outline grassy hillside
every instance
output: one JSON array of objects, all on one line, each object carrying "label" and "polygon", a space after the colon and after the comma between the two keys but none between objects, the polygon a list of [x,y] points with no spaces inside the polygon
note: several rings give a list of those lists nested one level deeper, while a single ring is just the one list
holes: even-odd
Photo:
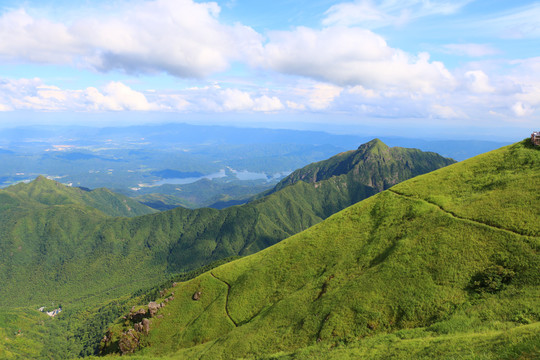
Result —
[{"label": "grassy hillside", "polygon": [[[111,301],[163,281],[173,274],[185,272],[230,256],[251,254],[268,247],[321,221],[330,215],[357,201],[375,193],[376,189],[359,181],[353,172],[312,183],[300,181],[243,206],[234,206],[223,210],[207,209],[192,210],[179,208],[164,212],[135,217],[112,217],[97,209],[96,201],[106,204],[110,213],[126,207],[125,202],[103,201],[109,193],[105,190],[88,192],[81,189],[67,187],[41,177],[31,183],[17,185],[0,192],[0,304],[7,311],[25,311],[43,306],[64,306],[63,317],[78,318],[93,317],[94,312],[107,307]],[[103,335],[96,332],[79,337],[72,334],[79,325],[59,325],[55,322],[48,322],[43,331],[50,332],[55,323],[59,328],[54,331],[42,353],[55,354],[52,349],[73,348],[73,341],[86,344],[82,352],[98,343]],[[28,339],[41,343],[41,338],[29,331]],[[106,325],[111,319],[101,321],[97,329]],[[433,168],[440,167],[441,163],[433,163]],[[59,346],[56,341],[63,338]],[[103,198],[95,195],[104,194]]]},{"label": "grassy hillside", "polygon": [[[0,232],[2,239],[0,246],[0,302],[1,306],[36,305],[53,301],[67,304],[82,301],[92,302],[91,298],[104,299],[131,292],[160,280],[171,274],[190,270],[229,256],[252,254],[303,230],[357,201],[375,193],[376,189],[359,181],[365,175],[352,172],[312,184],[300,181],[251,203],[220,210],[206,208],[194,210],[179,208],[160,213],[131,218],[109,217],[96,209],[105,209],[110,213],[117,213],[123,210],[136,210],[134,206],[106,190],[85,191],[77,188],[70,188],[41,177],[28,184],[19,184],[1,191]],[[370,158],[377,158],[379,144],[370,151],[364,151],[365,162],[372,163]],[[436,168],[444,163],[434,162],[431,167]]]},{"label": "grassy hillside", "polygon": [[[344,210],[307,230],[256,254],[221,266],[192,280],[165,291],[164,298],[175,292],[174,299],[151,320],[149,335],[138,333],[141,358],[248,358],[265,356],[273,358],[341,358],[363,356],[376,359],[392,353],[395,357],[488,359],[515,358],[533,359],[539,357],[540,285],[540,236],[538,190],[540,186],[540,149],[531,147],[524,141],[407,181]],[[105,351],[113,349],[115,341],[122,340],[122,332],[134,324],[121,320],[111,331]],[[199,292],[201,298],[194,300],[193,295]]]},{"label": "grassy hillside", "polygon": [[20,201],[28,206],[33,203],[37,203],[41,205],[65,205],[72,204],[88,206],[97,209],[110,216],[136,216],[154,213],[155,210],[136,201],[128,197],[114,193],[107,189],[103,188],[92,190],[88,190],[76,187],[68,187],[56,182],[48,180],[44,176],[40,176],[30,183],[21,183],[5,188],[3,191],[13,194],[19,197]]}]

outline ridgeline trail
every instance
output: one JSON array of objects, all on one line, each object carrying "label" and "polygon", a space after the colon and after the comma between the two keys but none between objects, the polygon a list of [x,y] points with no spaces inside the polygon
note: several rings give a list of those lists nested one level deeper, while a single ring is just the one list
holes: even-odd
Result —
[{"label": "ridgeline trail", "polygon": [[456,219],[468,222],[481,226],[487,227],[494,230],[507,232],[516,235],[521,236],[534,237],[536,236],[523,233],[513,230],[501,227],[494,225],[487,224],[479,221],[463,217],[451,211],[445,209],[437,204],[421,198],[399,192],[391,188],[387,190],[399,196],[411,199],[416,200],[422,201],[436,207],[441,211],[451,216]]}]

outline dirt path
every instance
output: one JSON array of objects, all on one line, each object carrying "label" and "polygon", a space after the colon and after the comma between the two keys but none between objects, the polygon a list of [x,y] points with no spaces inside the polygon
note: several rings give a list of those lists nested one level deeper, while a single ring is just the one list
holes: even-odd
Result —
[{"label": "dirt path", "polygon": [[440,210],[457,219],[485,227],[495,230],[502,231],[516,235],[521,236],[532,236],[527,234],[526,234],[493,225],[491,225],[478,221],[463,217],[451,211],[447,210],[443,208],[439,205],[430,201],[410,195],[404,194],[397,191],[393,189],[389,189],[387,190],[399,196],[405,197],[410,199],[422,201],[436,207]]},{"label": "dirt path", "polygon": [[219,281],[227,285],[228,291],[227,289],[226,300],[225,309],[226,313],[229,318],[233,323],[235,326],[236,327],[240,326],[238,324],[231,316],[228,309],[229,308],[228,304],[229,300],[229,296],[231,288],[231,285],[227,282],[217,277],[211,272],[210,271],[211,276],[218,280]]}]

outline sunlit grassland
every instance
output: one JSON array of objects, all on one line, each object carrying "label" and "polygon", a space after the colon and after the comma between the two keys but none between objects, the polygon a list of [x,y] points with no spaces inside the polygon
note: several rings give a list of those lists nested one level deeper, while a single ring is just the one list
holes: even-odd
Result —
[{"label": "sunlit grassland", "polygon": [[[377,359],[389,354],[396,357],[486,359],[522,357],[526,359],[538,355],[537,341],[540,317],[540,269],[538,226],[539,203],[527,199],[538,199],[540,171],[540,151],[523,142],[411,180],[350,207],[307,230],[256,254],[224,265],[189,282],[180,284],[174,291],[179,295],[170,306],[177,312],[165,312],[163,318],[153,324],[139,355],[165,355],[167,351],[174,358],[246,358],[270,356],[289,358],[342,358],[360,356]],[[201,302],[194,302],[190,296],[196,291],[202,291]],[[211,324],[216,324],[221,331],[217,334]],[[222,298],[228,296],[226,309]],[[485,221],[492,213],[494,221]],[[499,214],[507,210],[513,215]]]}]

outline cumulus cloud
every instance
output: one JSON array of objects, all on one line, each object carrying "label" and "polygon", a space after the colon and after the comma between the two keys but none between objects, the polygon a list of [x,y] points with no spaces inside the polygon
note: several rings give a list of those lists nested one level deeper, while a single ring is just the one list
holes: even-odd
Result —
[{"label": "cumulus cloud", "polygon": [[204,103],[216,104],[211,107],[218,111],[245,111],[268,112],[272,112],[284,109],[284,106],[279,98],[275,96],[269,96],[265,95],[253,97],[254,94],[237,89],[232,88],[222,89],[218,88],[217,95],[213,95],[211,91],[204,94],[209,98]]},{"label": "cumulus cloud", "polygon": [[96,110],[106,110],[119,111],[123,110],[144,111],[155,110],[159,109],[159,106],[149,103],[144,94],[141,93],[134,90],[120,82],[111,82],[105,86],[103,93],[93,87],[87,88],[84,93],[84,97],[88,100],[89,109]]},{"label": "cumulus cloud", "polygon": [[0,101],[3,105],[4,111],[20,109],[28,109],[40,111],[119,111],[123,110],[136,111],[144,111],[157,110],[163,107],[157,103],[149,102],[144,94],[134,90],[120,82],[110,82],[100,90],[94,87],[90,87],[83,90],[62,89],[56,86],[45,84],[41,79],[7,79],[0,81]]},{"label": "cumulus cloud", "polygon": [[251,97],[249,93],[242,91],[238,89],[228,89],[230,88],[220,91],[221,108],[225,111],[240,111],[252,109],[254,105],[254,102]]},{"label": "cumulus cloud", "polygon": [[352,87],[347,91],[352,94],[356,94],[360,95],[365,98],[376,98],[380,96],[380,94],[372,89],[367,89],[360,85],[359,85]]},{"label": "cumulus cloud", "polygon": [[84,53],[84,45],[72,35],[64,24],[59,23],[55,23],[46,19],[35,19],[22,9],[6,12],[0,18],[0,58],[11,60],[22,60],[41,63],[64,63],[71,62],[75,55],[79,55]]},{"label": "cumulus cloud", "polygon": [[310,109],[315,110],[322,110],[328,108],[334,100],[334,99],[340,95],[343,89],[340,87],[328,84],[316,84],[313,89],[308,92],[308,100],[307,104]]},{"label": "cumulus cloud", "polygon": [[453,87],[454,78],[441,62],[429,61],[428,53],[421,53],[417,56],[410,55],[403,51],[389,47],[382,37],[368,30],[358,28],[332,27],[316,30],[304,27],[299,27],[292,31],[273,32],[269,35],[270,40],[264,47],[264,66],[283,73],[298,75],[320,80],[342,86],[351,86],[360,85],[366,88],[379,89],[387,89],[398,88],[407,91],[415,91],[427,93],[433,92],[438,88]]},{"label": "cumulus cloud", "polygon": [[304,110],[306,109],[305,105],[301,104],[298,103],[293,101],[288,100],[287,99],[286,104],[289,109],[296,110]]},{"label": "cumulus cloud", "polygon": [[469,71],[465,73],[465,77],[471,81],[469,84],[470,90],[476,93],[493,93],[496,89],[489,84],[489,78],[483,71],[479,70],[474,71]]},{"label": "cumulus cloud", "polygon": [[463,117],[465,116],[461,113],[457,111],[450,106],[437,104],[433,104],[430,108],[432,114],[438,117],[446,119],[449,119]]},{"label": "cumulus cloud", "polygon": [[116,69],[134,73],[147,72],[165,72],[182,77],[201,77],[226,69],[232,61],[237,60],[257,52],[260,46],[261,36],[249,27],[238,24],[231,26],[220,23],[218,17],[220,9],[216,2],[198,3],[191,0],[156,0],[154,1],[139,1],[122,13],[111,16],[104,15],[99,17],[79,18],[67,24],[30,16],[25,10],[16,10],[5,13],[0,17],[0,57],[6,59],[50,63],[74,63],[104,71]]},{"label": "cumulus cloud", "polygon": [[515,103],[512,107],[512,109],[515,115],[519,117],[527,116],[532,114],[533,110],[530,106],[519,101]]},{"label": "cumulus cloud", "polygon": [[284,107],[281,101],[276,97],[275,96],[271,97],[264,95],[260,97],[255,99],[254,104],[253,110],[255,111],[268,112],[272,112],[284,109]]}]

